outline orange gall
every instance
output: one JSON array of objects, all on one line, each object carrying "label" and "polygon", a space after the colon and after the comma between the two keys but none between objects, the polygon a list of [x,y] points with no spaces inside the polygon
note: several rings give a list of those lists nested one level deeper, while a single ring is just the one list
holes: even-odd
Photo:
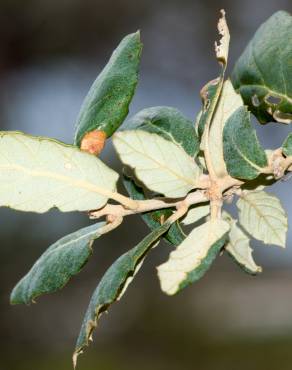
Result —
[{"label": "orange gall", "polygon": [[107,137],[105,132],[100,130],[95,130],[85,134],[81,142],[81,147],[80,145],[81,150],[90,153],[90,154],[99,155],[103,149],[104,148]]}]

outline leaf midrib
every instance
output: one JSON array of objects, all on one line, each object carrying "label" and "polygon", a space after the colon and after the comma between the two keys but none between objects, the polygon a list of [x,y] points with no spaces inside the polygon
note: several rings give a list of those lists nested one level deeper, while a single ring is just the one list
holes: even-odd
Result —
[{"label": "leaf midrib", "polygon": [[[273,217],[276,218],[274,216],[265,216],[260,210],[256,204],[251,201],[246,198],[248,197],[242,197],[241,199],[246,202],[249,206],[255,210],[259,217],[259,218],[263,219],[270,229],[271,230],[272,230],[274,234],[281,243],[282,243],[282,239],[280,235],[278,234],[277,229],[274,228],[267,218],[269,217]],[[282,219],[278,218],[277,219],[282,223]]]},{"label": "leaf midrib", "polygon": [[230,134],[230,138],[232,142],[234,148],[238,153],[241,158],[249,164],[249,165],[260,173],[261,173],[263,168],[260,167],[255,164],[246,157],[242,152],[239,146],[238,145],[237,140],[236,142],[233,134],[233,132],[231,136]]},{"label": "leaf midrib", "polygon": [[37,177],[48,178],[56,180],[62,182],[67,183],[73,187],[85,189],[91,192],[97,193],[106,197],[109,198],[112,196],[113,192],[112,192],[83,180],[78,180],[71,177],[48,171],[33,170],[16,164],[10,164],[6,165],[0,165],[0,170],[12,170],[18,171],[33,177]]}]

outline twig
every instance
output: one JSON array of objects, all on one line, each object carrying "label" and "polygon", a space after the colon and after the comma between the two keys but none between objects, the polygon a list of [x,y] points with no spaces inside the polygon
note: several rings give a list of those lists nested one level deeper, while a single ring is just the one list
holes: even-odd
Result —
[{"label": "twig", "polygon": [[135,200],[137,207],[134,209],[128,209],[121,205],[116,205],[108,204],[100,210],[90,212],[90,219],[97,219],[104,216],[122,217],[130,215],[152,211],[160,209],[171,208],[175,208],[180,209],[183,207],[187,207],[187,210],[191,205],[208,201],[208,197],[205,191],[198,190],[194,192],[190,193],[183,199],[179,199],[159,198],[147,200]]}]

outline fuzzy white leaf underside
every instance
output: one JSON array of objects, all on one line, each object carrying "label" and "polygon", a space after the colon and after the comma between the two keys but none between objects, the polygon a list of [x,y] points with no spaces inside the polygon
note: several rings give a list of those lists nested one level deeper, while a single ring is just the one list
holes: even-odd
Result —
[{"label": "fuzzy white leaf underside", "polygon": [[200,169],[193,159],[181,148],[175,144],[153,133],[149,133],[141,130],[130,130],[116,133],[113,138],[115,148],[123,163],[135,169],[136,176],[140,180],[151,190],[169,197],[184,197],[188,192],[196,187],[198,179],[201,173]]}]

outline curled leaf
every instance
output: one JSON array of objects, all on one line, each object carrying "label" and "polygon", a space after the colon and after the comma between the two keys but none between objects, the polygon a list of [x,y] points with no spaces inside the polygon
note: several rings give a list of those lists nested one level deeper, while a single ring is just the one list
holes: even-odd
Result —
[{"label": "curled leaf", "polygon": [[78,355],[83,351],[85,347],[89,345],[89,341],[92,340],[92,334],[102,313],[106,311],[112,303],[120,299],[131,281],[139,269],[147,252],[154,246],[162,235],[167,231],[170,226],[167,222],[154,230],[147,236],[135,247],[118,258],[106,272],[96,289],[91,299],[86,313],[83,322],[77,342],[73,357],[74,367],[76,364]]},{"label": "curled leaf", "polygon": [[[202,100],[203,104],[203,108],[196,125],[197,125],[197,131],[200,137],[202,137],[205,129],[208,131],[211,122],[220,96],[223,85],[224,80],[224,76],[227,64],[230,36],[225,16],[225,13],[222,9],[221,13],[222,15],[218,23],[218,30],[221,37],[219,43],[215,43],[215,47],[216,57],[221,66],[221,72],[218,78],[214,79],[206,84],[202,89],[200,93]],[[204,150],[204,140],[201,144],[201,149]]]},{"label": "curled leaf", "polygon": [[251,275],[255,275],[262,272],[262,268],[256,264],[253,258],[252,254],[253,250],[250,246],[250,240],[248,237],[239,226],[236,220],[235,220],[226,212],[224,212],[224,219],[229,223],[231,228],[228,237],[228,242],[225,247],[224,247],[226,251],[243,270]]},{"label": "curled leaf", "polygon": [[219,101],[216,108],[215,114],[214,114],[210,128],[208,141],[209,141],[208,145],[210,156],[214,169],[214,171],[217,177],[223,177],[227,175],[227,171],[226,164],[224,159],[223,146],[223,134],[224,128],[228,120],[237,109],[243,106],[243,102],[241,96],[235,92],[230,80],[226,80],[223,86]]}]

